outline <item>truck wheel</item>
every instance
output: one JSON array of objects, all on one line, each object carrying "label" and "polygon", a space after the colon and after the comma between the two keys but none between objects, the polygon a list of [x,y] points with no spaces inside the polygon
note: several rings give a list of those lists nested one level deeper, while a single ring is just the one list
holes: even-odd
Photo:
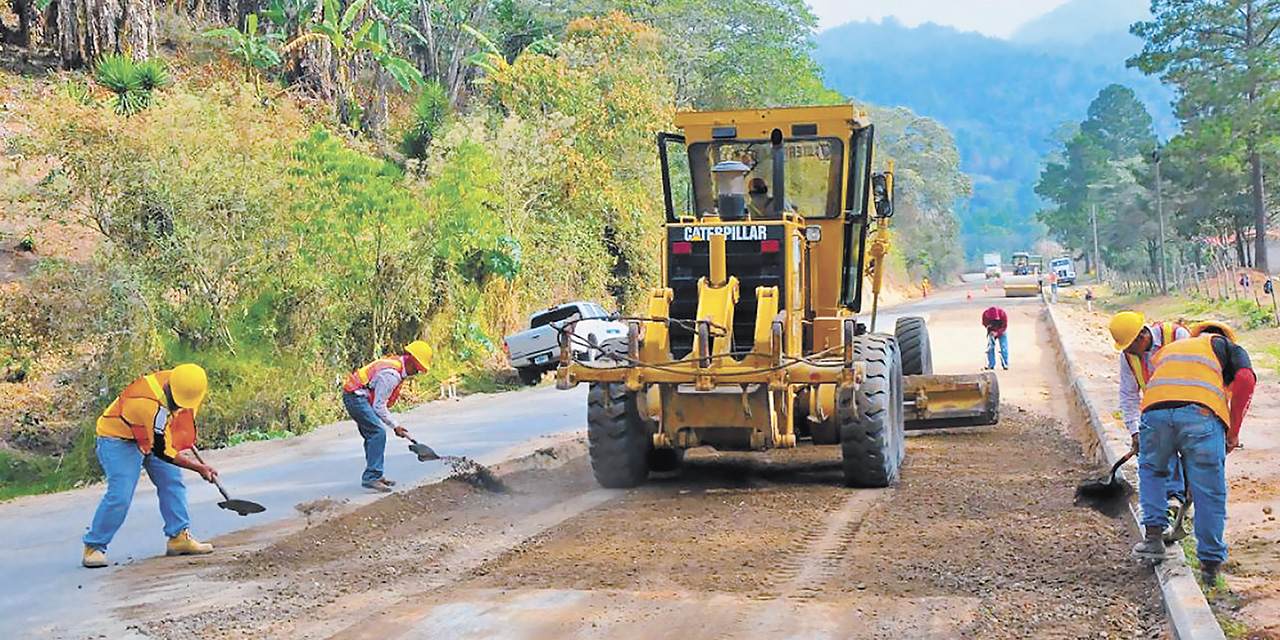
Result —
[{"label": "truck wheel", "polygon": [[921,317],[901,317],[896,321],[895,334],[902,360],[902,375],[931,375],[933,371],[930,341],[925,319]]},{"label": "truck wheel", "polygon": [[860,385],[844,385],[837,390],[837,419],[840,429],[845,484],[852,487],[877,488],[889,486],[897,481],[905,450],[901,363],[895,340],[888,335],[858,336],[855,345],[855,358],[866,361],[866,380]]},{"label": "truck wheel", "polygon": [[674,472],[680,470],[683,464],[685,451],[683,449],[663,448],[654,448],[649,451],[647,457],[647,466],[650,471],[661,473]]},{"label": "truck wheel", "polygon": [[630,488],[640,485],[647,479],[649,454],[653,447],[652,438],[638,409],[635,393],[627,391],[624,383],[591,383],[588,397],[588,435],[589,455],[595,478],[605,488]]},{"label": "truck wheel", "polygon": [[518,375],[522,383],[527,386],[533,386],[538,384],[541,380],[543,373],[543,369],[535,366],[517,368]]}]

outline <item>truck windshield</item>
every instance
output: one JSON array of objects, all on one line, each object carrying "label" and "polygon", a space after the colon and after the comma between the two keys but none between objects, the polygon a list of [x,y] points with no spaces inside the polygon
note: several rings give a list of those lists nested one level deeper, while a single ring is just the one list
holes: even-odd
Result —
[{"label": "truck windshield", "polygon": [[568,305],[570,306],[559,307],[533,316],[530,323],[530,328],[535,328],[546,325],[571,319],[579,316],[579,307],[575,305]]},{"label": "truck windshield", "polygon": [[[813,218],[834,218],[840,215],[841,184],[844,144],[839,138],[817,138],[784,141],[786,169],[785,195],[786,206],[803,216]],[[733,140],[694,143],[688,149],[691,177],[693,184],[695,210],[700,213],[714,213],[716,194],[710,168],[720,161],[734,160],[744,163],[750,169],[745,181],[750,184],[758,177],[772,194],[773,188],[772,168],[772,145],[766,140]]]}]

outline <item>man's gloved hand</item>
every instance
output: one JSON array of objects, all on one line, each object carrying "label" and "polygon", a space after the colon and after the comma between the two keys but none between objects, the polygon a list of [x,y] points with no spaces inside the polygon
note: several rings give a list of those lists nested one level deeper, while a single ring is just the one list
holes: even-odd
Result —
[{"label": "man's gloved hand", "polygon": [[1139,433],[1133,433],[1131,439],[1131,449],[1134,454],[1138,454],[1140,452],[1139,437]]}]

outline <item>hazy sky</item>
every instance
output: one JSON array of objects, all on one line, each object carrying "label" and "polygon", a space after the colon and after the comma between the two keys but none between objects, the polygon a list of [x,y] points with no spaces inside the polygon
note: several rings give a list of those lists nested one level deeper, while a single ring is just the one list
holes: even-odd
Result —
[{"label": "hazy sky", "polygon": [[825,30],[848,22],[872,20],[878,21],[891,15],[896,17],[905,25],[911,28],[927,21],[952,26],[963,31],[977,31],[989,36],[1008,37],[1022,24],[1066,3],[1068,0],[893,0],[806,0],[819,19],[819,30]]}]

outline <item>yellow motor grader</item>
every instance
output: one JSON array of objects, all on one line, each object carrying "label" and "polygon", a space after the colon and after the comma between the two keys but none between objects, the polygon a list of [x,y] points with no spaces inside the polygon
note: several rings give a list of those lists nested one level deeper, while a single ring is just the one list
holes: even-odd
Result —
[{"label": "yellow motor grader", "polygon": [[[878,301],[888,247],[893,188],[892,170],[873,173],[874,127],[865,114],[847,106],[679,113],[674,122],[684,133],[658,135],[666,214],[665,239],[662,249],[662,286],[649,292],[645,314],[628,319],[628,337],[590,346],[606,354],[593,362],[575,362],[572,331],[564,333],[558,379],[560,389],[587,382],[589,454],[596,479],[604,487],[623,488],[643,484],[651,471],[675,471],[688,448],[708,445],[720,450],[761,450],[794,447],[800,441],[841,446],[844,483],[858,487],[883,487],[896,482],[904,455],[906,429],[994,424],[998,419],[999,392],[994,374],[934,375],[927,329],[923,317],[899,317],[893,335],[875,332]],[[863,318],[864,282],[870,287],[871,311]]]}]

